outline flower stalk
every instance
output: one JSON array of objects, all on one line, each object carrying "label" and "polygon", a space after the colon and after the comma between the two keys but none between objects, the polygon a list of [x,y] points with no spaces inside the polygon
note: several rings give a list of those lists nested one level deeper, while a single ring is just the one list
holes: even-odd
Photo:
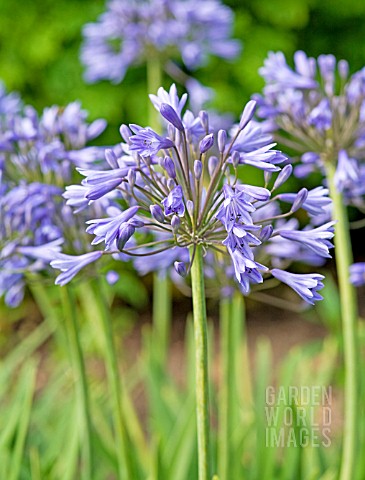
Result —
[{"label": "flower stalk", "polygon": [[[207,330],[206,307],[203,266],[203,253],[201,245],[197,245],[195,249],[194,261],[191,266],[191,276],[194,326],[196,365],[196,409],[197,421],[198,443],[198,460],[199,480],[210,480],[210,449],[209,426],[209,395],[208,372],[208,349]],[[190,252],[191,258],[194,253],[192,247]]]},{"label": "flower stalk", "polygon": [[335,227],[336,234],[334,239],[341,305],[342,328],[344,348],[345,385],[344,390],[344,429],[341,467],[339,480],[351,480],[354,476],[357,439],[357,394],[358,384],[357,365],[358,361],[356,337],[357,333],[357,322],[358,318],[356,292],[354,287],[349,280],[350,267],[353,263],[351,243],[347,210],[343,200],[343,196],[335,186],[335,167],[331,164],[327,164],[326,169],[330,192],[333,202],[333,218],[337,220]]},{"label": "flower stalk", "polygon": [[61,289],[62,302],[64,310],[65,323],[66,323],[71,356],[75,368],[77,372],[77,398],[80,400],[84,423],[84,434],[80,438],[80,442],[84,455],[84,469],[82,476],[85,480],[89,480],[93,478],[94,467],[93,462],[93,449],[92,426],[90,400],[86,371],[80,336],[80,329],[74,307],[75,302],[70,287]]},{"label": "flower stalk", "polygon": [[102,322],[104,337],[104,355],[108,381],[109,382],[111,398],[113,404],[113,408],[116,442],[116,452],[118,467],[118,480],[134,478],[132,465],[130,455],[130,450],[126,428],[126,419],[125,421],[122,400],[122,388],[118,366],[118,358],[115,346],[111,322],[111,318],[107,307],[100,293],[95,295],[97,303],[98,311]]}]

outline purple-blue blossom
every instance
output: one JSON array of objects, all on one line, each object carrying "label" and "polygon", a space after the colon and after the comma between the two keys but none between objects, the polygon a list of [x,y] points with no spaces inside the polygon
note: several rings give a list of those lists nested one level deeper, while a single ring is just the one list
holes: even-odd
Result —
[{"label": "purple-blue blossom", "polygon": [[81,52],[81,60],[85,67],[85,80],[91,83],[106,79],[114,83],[120,83],[130,67],[148,61],[151,56],[158,55],[162,58],[175,58],[182,60],[190,70],[203,66],[211,55],[229,59],[236,57],[240,52],[240,43],[236,40],[231,39],[233,20],[233,12],[218,0],[201,0],[198,9],[194,0],[148,0],[141,2],[134,0],[108,0],[105,13],[99,16],[96,23],[85,24],[83,31],[84,40]]},{"label": "purple-blue blossom", "polygon": [[[167,131],[160,135],[150,128],[143,128],[134,124],[120,129],[124,141],[118,153],[107,153],[109,169],[98,170],[92,169],[80,171],[84,176],[81,190],[74,186],[66,191],[67,201],[79,210],[87,203],[82,198],[90,199],[86,189],[106,186],[99,200],[112,198],[114,205],[108,208],[105,215],[88,221],[87,232],[94,235],[91,244],[102,246],[100,256],[108,254],[119,260],[133,259],[138,271],[169,270],[184,276],[189,274],[197,245],[203,246],[207,257],[206,271],[212,275],[219,270],[227,277],[221,288],[226,288],[235,280],[243,293],[248,294],[253,286],[263,282],[278,263],[276,254],[270,255],[270,245],[274,245],[282,231],[281,241],[293,245],[286,259],[286,268],[295,260],[299,249],[303,258],[310,264],[310,258],[327,257],[333,235],[332,223],[314,228],[308,223],[304,230],[280,227],[280,222],[293,214],[293,210],[304,207],[309,195],[305,189],[284,201],[274,191],[290,177],[292,169],[287,167],[279,179],[281,164],[286,158],[281,152],[273,149],[275,145],[270,134],[264,132],[252,118],[256,105],[253,100],[244,108],[240,124],[227,133],[209,133],[209,114],[203,110],[196,116],[191,112],[183,112],[186,97],[180,99],[172,86],[169,91],[159,89],[157,96],[152,96],[151,100],[167,122]],[[246,163],[262,171],[262,185],[251,185],[240,181]],[[62,266],[62,284],[71,279],[84,261],[83,257],[70,263],[52,263],[56,268]],[[311,303],[320,297],[298,289],[298,282],[290,282],[293,274],[288,274],[284,281]],[[305,276],[312,292],[320,288],[320,275],[314,274]],[[322,204],[327,204],[325,190],[316,193]],[[314,209],[310,200],[306,207],[313,213],[323,213],[321,208]],[[219,146],[220,154],[216,156],[215,144]],[[113,188],[108,183],[115,180],[117,185]],[[86,259],[100,259],[90,255]]]},{"label": "purple-blue blossom", "polygon": [[364,69],[349,75],[349,66],[345,60],[336,61],[334,55],[320,55],[317,59],[309,57],[301,50],[294,55],[294,69],[289,65],[281,52],[269,54],[260,72],[266,83],[262,95],[255,96],[259,106],[258,116],[265,120],[266,130],[273,132],[280,145],[289,147],[294,154],[290,161],[296,164],[295,174],[302,179],[317,170],[326,178],[329,169],[335,169],[335,186],[342,193],[347,204],[363,205],[363,186],[362,164],[365,154],[365,130],[363,121],[365,109],[365,76]]},{"label": "purple-blue blossom", "polygon": [[[62,250],[71,253],[83,253],[90,248],[85,231],[85,219],[84,214],[76,216],[62,197],[64,186],[69,183],[75,172],[74,166],[83,168],[104,157],[104,147],[87,147],[87,142],[98,136],[106,126],[105,120],[100,119],[90,123],[87,119],[87,113],[77,101],[63,107],[55,106],[44,109],[40,116],[31,106],[24,106],[16,94],[5,95],[0,84],[0,190],[1,194],[0,203],[1,224],[0,229],[0,296],[4,296],[7,306],[16,307],[22,301],[29,274],[51,274],[55,272],[48,265]],[[71,190],[73,197],[69,202],[80,210],[85,209],[90,203],[89,212],[91,216],[101,215],[109,201],[105,197],[99,202],[94,202],[85,198],[85,189],[80,185]],[[2,135],[6,142],[1,141]]]},{"label": "purple-blue blossom", "polygon": [[324,298],[318,293],[318,290],[321,290],[324,286],[323,282],[324,276],[319,274],[296,274],[290,273],[286,271],[278,269],[272,269],[271,274],[276,278],[289,286],[304,300],[308,303],[313,304],[317,301]]}]

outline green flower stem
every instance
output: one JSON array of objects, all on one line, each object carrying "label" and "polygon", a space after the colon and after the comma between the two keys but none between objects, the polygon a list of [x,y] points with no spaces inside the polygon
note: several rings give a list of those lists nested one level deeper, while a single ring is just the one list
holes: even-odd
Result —
[{"label": "green flower stem", "polygon": [[108,308],[102,295],[102,286],[95,293],[95,298],[100,318],[102,322],[104,337],[104,345],[103,352],[107,374],[113,406],[114,421],[116,437],[116,451],[119,475],[119,480],[131,479],[135,478],[133,471],[130,455],[130,451],[128,447],[128,438],[122,402],[122,388],[118,364],[118,358],[115,347],[112,328],[111,319]]},{"label": "green flower stem", "polygon": [[247,366],[245,328],[245,313],[244,298],[241,292],[237,291],[230,297],[222,298],[220,302],[220,361],[221,368],[219,409],[218,456],[218,468],[219,480],[228,480],[239,477],[240,457],[233,454],[236,446],[234,440],[234,430],[240,422],[240,402],[243,395],[247,395],[249,389],[246,384],[248,379],[246,375],[242,373],[242,365]]},{"label": "green flower stem", "polygon": [[[196,361],[195,365],[196,377],[196,407],[197,421],[198,443],[198,458],[199,480],[210,480],[210,454],[209,425],[208,359],[207,350],[208,346],[207,335],[206,304],[205,297],[203,264],[202,247],[198,244],[196,248],[194,261],[191,268],[192,294],[195,343],[195,355]],[[193,250],[192,248],[189,255],[193,256]]]},{"label": "green flower stem", "polygon": [[344,349],[345,382],[344,397],[344,430],[340,480],[350,480],[354,479],[355,456],[357,444],[357,394],[358,384],[357,365],[358,361],[356,337],[358,316],[357,307],[356,291],[349,281],[349,267],[353,263],[349,225],[346,207],[341,193],[337,191],[334,180],[335,167],[328,163],[327,168],[327,177],[333,204],[333,218],[338,221],[335,226],[335,235],[334,239],[336,263],[338,276],[341,305],[342,326]]},{"label": "green flower stem", "polygon": [[68,335],[70,349],[72,360],[77,372],[78,397],[80,401],[82,414],[84,415],[84,424],[85,434],[81,439],[81,444],[84,452],[85,462],[85,468],[82,477],[88,480],[92,479],[94,470],[93,459],[92,423],[91,416],[90,399],[85,366],[80,337],[80,328],[78,324],[75,308],[75,302],[70,287],[65,287],[60,289],[61,293],[62,302],[64,310],[64,317]]},{"label": "green flower stem", "polygon": [[[158,58],[158,54],[152,53],[147,63],[147,84],[148,94],[155,94],[162,83],[162,75],[160,59]],[[149,102],[149,126],[153,129],[158,133],[161,131],[161,126],[158,114],[152,102]]]},{"label": "green flower stem", "polygon": [[220,356],[221,368],[219,410],[218,456],[218,472],[220,480],[228,480],[232,478],[230,474],[230,453],[231,449],[230,444],[232,431],[231,426],[231,404],[234,393],[231,388],[234,387],[234,357],[232,331],[232,320],[231,315],[232,303],[230,298],[226,297],[221,299],[220,304]]},{"label": "green flower stem", "polygon": [[169,344],[171,324],[171,287],[170,280],[167,273],[161,273],[155,272],[153,279],[153,319],[156,353],[161,364],[165,362]]}]

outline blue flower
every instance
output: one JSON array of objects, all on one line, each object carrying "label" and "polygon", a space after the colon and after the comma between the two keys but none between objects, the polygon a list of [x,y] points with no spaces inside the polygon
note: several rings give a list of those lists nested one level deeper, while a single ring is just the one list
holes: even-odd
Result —
[{"label": "blue flower", "polygon": [[71,281],[75,276],[78,272],[86,266],[96,261],[101,258],[103,252],[99,251],[94,251],[85,254],[76,256],[72,255],[68,255],[60,253],[56,257],[52,262],[51,260],[51,266],[56,269],[63,271],[56,279],[56,285],[63,286]]},{"label": "blue flower", "polygon": [[308,303],[313,304],[317,301],[324,298],[319,294],[318,295],[318,290],[322,289],[324,285],[322,281],[325,277],[323,275],[315,274],[295,274],[287,272],[283,270],[277,269],[272,269],[271,274],[276,278],[289,286],[304,300]]},{"label": "blue flower", "polygon": [[330,241],[334,236],[334,229],[333,225],[337,222],[332,221],[314,229],[306,230],[279,230],[277,233],[283,238],[300,243],[311,250],[318,255],[326,258],[330,258],[329,249],[334,247]]},{"label": "blue flower", "polygon": [[[226,280],[218,284],[228,292],[235,281],[243,293],[248,293],[252,286],[262,282],[270,267],[286,262],[285,269],[300,254],[300,258],[308,262],[314,258],[318,265],[318,255],[327,256],[333,234],[332,223],[316,229],[298,231],[293,227],[279,225],[281,221],[291,215],[295,209],[306,206],[317,217],[324,212],[320,206],[325,205],[324,192],[314,192],[309,200],[307,190],[303,189],[292,198],[290,194],[282,198],[293,205],[289,211],[282,212],[280,194],[271,199],[271,192],[289,178],[293,169],[287,166],[270,191],[268,187],[272,173],[280,172],[280,164],[287,158],[274,148],[271,136],[266,134],[252,119],[257,104],[252,101],[244,108],[239,125],[225,132],[211,133],[209,114],[203,110],[196,118],[192,112],[181,111],[187,98],[179,99],[174,87],[167,91],[159,89],[158,96],[152,97],[153,102],[168,123],[169,138],[159,135],[151,129],[132,124],[129,128],[123,125],[120,130],[124,141],[118,149],[107,150],[106,155],[109,170],[86,169],[80,171],[85,177],[80,190],[74,187],[66,192],[68,202],[80,210],[90,203],[89,208],[97,204],[94,200],[101,194],[112,198],[113,205],[106,209],[107,214],[88,221],[87,232],[94,234],[93,245],[105,244],[103,252],[123,261],[131,257],[139,271],[170,270],[173,275],[189,273],[196,245],[201,245],[206,252],[206,273],[211,277],[224,275]],[[266,171],[263,177],[265,188],[241,182],[241,170],[246,168],[245,163]],[[290,255],[280,257],[277,251],[279,242]],[[212,148],[218,144],[219,156]],[[193,252],[189,262],[189,249]],[[138,227],[138,235],[133,235]],[[78,263],[71,266],[77,269]],[[270,254],[270,245],[274,253]]]},{"label": "blue flower", "polygon": [[130,137],[131,147],[130,145],[130,150],[136,152],[143,157],[148,157],[157,154],[160,150],[164,149],[168,149],[174,147],[174,142],[167,138],[162,137],[155,132],[150,128],[144,128],[146,129],[141,128],[136,134]]},{"label": "blue flower", "polygon": [[185,212],[185,206],[183,200],[183,195],[182,188],[179,184],[169,193],[168,197],[162,200],[161,203],[163,204],[165,211],[165,215],[170,215],[175,214],[179,216],[183,216]]},{"label": "blue flower", "polygon": [[238,55],[240,51],[240,42],[230,39],[233,21],[232,11],[217,0],[202,0],[197,10],[194,0],[151,0],[140,2],[133,0],[126,2],[122,0],[109,0],[106,11],[95,22],[85,25],[83,31],[84,40],[81,53],[81,59],[86,68],[85,80],[92,83],[104,79],[117,83],[123,79],[128,68],[147,60],[151,51],[160,53],[162,58],[171,57],[171,52],[178,52],[186,66],[191,69],[204,65],[211,54],[220,57],[230,59]]},{"label": "blue flower", "polygon": [[106,250],[111,249],[116,241],[117,245],[121,238],[123,238],[124,244],[133,235],[135,227],[134,223],[129,223],[128,231],[130,232],[129,238],[125,238],[125,231],[126,225],[136,214],[139,208],[138,206],[133,206],[122,212],[115,207],[108,208],[106,212],[113,216],[107,218],[95,219],[85,222],[89,225],[85,231],[96,236],[92,242],[92,246],[98,244],[104,241]]}]

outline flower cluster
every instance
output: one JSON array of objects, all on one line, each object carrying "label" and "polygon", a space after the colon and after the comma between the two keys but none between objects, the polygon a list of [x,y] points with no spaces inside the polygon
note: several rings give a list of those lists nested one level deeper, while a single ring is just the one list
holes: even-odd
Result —
[{"label": "flower cluster", "polygon": [[[148,264],[156,271],[162,262],[165,268],[173,263],[177,272],[182,276],[188,275],[198,245],[219,259],[228,252],[235,278],[244,293],[248,293],[252,285],[263,282],[264,276],[271,275],[290,286],[309,304],[320,298],[318,291],[323,287],[322,276],[317,274],[294,274],[278,268],[271,268],[271,256],[265,248],[275,242],[280,249],[279,243],[297,245],[292,250],[296,254],[299,250],[327,259],[333,235],[333,221],[313,228],[298,229],[284,221],[301,207],[314,215],[324,214],[323,206],[328,204],[327,190],[311,192],[303,189],[292,197],[290,193],[281,201],[280,194],[272,195],[292,174],[291,164],[280,168],[287,158],[275,148],[270,136],[262,132],[259,124],[252,121],[257,103],[250,101],[245,107],[238,126],[232,128],[230,136],[224,129],[215,134],[210,131],[208,114],[203,110],[196,118],[188,109],[183,113],[186,97],[179,98],[173,85],[169,92],[159,88],[157,96],[152,95],[151,100],[167,124],[167,134],[161,135],[150,128],[137,125],[122,125],[120,129],[123,138],[122,153],[119,157],[111,149],[105,152],[110,169],[102,171],[88,169],[80,171],[85,177],[81,185],[68,186],[65,196],[68,204],[80,209],[114,191],[115,201],[119,196],[119,208],[112,206],[107,211],[108,216],[88,221],[87,232],[94,235],[93,244],[104,244],[104,251],[92,255],[65,259],[61,256],[51,264],[62,271],[57,283],[67,283],[88,259],[91,263],[105,253],[124,260],[127,255],[139,259],[148,271]],[[244,165],[261,169],[265,178],[265,186],[252,186],[240,181]],[[265,265],[257,261],[256,253],[263,249],[266,257]],[[284,213],[279,209],[285,201],[291,206]]]},{"label": "flower cluster", "polygon": [[[328,172],[334,170],[334,181],[336,188],[343,196],[346,203],[365,212],[365,68],[349,76],[349,64],[344,60],[337,61],[333,55],[321,55],[316,59],[308,57],[301,50],[294,54],[294,69],[288,65],[282,52],[270,53],[260,71],[266,82],[263,95],[256,98],[260,106],[258,110],[259,116],[266,120],[266,128],[275,132],[276,139],[291,149],[294,155],[293,161],[298,163],[295,169],[296,176],[304,177],[314,171],[320,171],[326,179]],[[355,285],[364,284],[365,280],[363,273],[365,263],[354,265],[350,273],[351,280]]]},{"label": "flower cluster", "polygon": [[107,5],[107,9],[99,18],[97,22],[85,25],[83,32],[84,38],[81,55],[82,61],[86,68],[85,79],[90,83],[105,79],[118,83],[122,80],[128,68],[152,57],[171,59],[178,53],[187,67],[191,70],[203,65],[210,54],[225,58],[233,58],[240,52],[240,43],[230,38],[233,18],[232,11],[217,0],[201,0],[198,7],[193,0],[131,0],[127,2],[123,0],[110,0]]},{"label": "flower cluster", "polygon": [[267,121],[267,128],[276,131],[276,138],[294,152],[299,163],[295,171],[297,176],[305,176],[318,169],[325,173],[327,163],[336,167],[336,183],[338,190],[342,192],[349,203],[364,206],[365,182],[365,129],[364,125],[365,111],[365,68],[350,76],[348,63],[344,60],[337,62],[333,55],[320,55],[317,60],[306,56],[305,52],[299,51],[294,54],[295,69],[291,69],[287,64],[284,56],[281,52],[275,53],[271,52],[259,72],[266,81],[263,95],[256,98],[259,104],[258,115]]},{"label": "flower cluster", "polygon": [[[89,124],[86,120],[87,115],[75,101],[64,108],[56,106],[45,109],[40,118],[32,107],[23,107],[18,97],[14,95],[0,95],[1,122],[0,133],[0,213],[1,217],[0,234],[0,296],[4,296],[6,304],[13,307],[17,306],[23,299],[26,276],[31,273],[43,271],[61,250],[61,244],[68,250],[74,253],[85,251],[88,247],[83,228],[85,219],[75,216],[62,198],[62,193],[66,183],[70,183],[75,164],[83,168],[105,153],[103,147],[86,147],[86,142],[98,136],[105,127],[105,120],[98,120]],[[94,204],[92,208],[94,213],[104,211]],[[107,200],[102,200],[104,206]]]}]

